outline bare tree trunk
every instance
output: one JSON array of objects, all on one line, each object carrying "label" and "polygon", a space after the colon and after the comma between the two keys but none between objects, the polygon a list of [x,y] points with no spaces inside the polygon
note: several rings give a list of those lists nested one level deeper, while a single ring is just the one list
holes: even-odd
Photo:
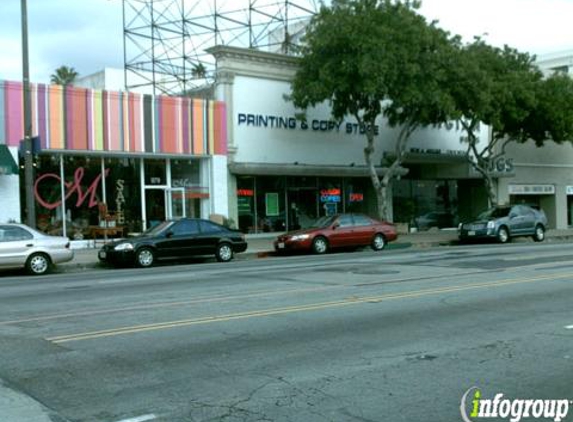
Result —
[{"label": "bare tree trunk", "polygon": [[[490,160],[504,154],[507,142],[504,143],[500,154],[494,155],[494,147],[499,140],[500,139],[494,139],[487,144],[480,152],[477,146],[478,140],[475,135],[474,131],[479,122],[475,121],[468,123],[463,120],[461,120],[462,125],[466,131],[468,136],[468,148],[467,157],[468,161],[477,172],[481,175],[485,185],[486,193],[488,197],[488,206],[497,206],[497,199],[496,184],[491,173]],[[473,159],[471,154],[471,153],[473,153]]]},{"label": "bare tree trunk", "polygon": [[486,173],[483,177],[485,185],[487,196],[488,194],[488,202],[490,207],[498,205],[497,200],[496,184],[493,178],[489,173],[490,172],[486,172]]},{"label": "bare tree trunk", "polygon": [[376,171],[375,164],[373,160],[374,148],[374,134],[372,130],[367,130],[366,137],[367,135],[367,145],[364,151],[365,161],[367,165],[372,183],[377,199],[377,205],[378,217],[383,220],[387,220],[388,213],[387,210],[387,180],[386,185],[380,179]]},{"label": "bare tree trunk", "polygon": [[376,171],[375,164],[372,158],[375,150],[374,145],[374,122],[370,122],[369,128],[366,132],[367,140],[367,146],[364,150],[365,161],[368,167],[370,176],[377,198],[378,219],[385,221],[389,221],[389,189],[392,182],[400,170],[407,143],[411,134],[417,126],[410,124],[406,124],[401,130],[396,143],[396,157],[390,166],[386,170],[384,176],[380,179]]},{"label": "bare tree trunk", "polygon": [[497,200],[496,184],[488,168],[487,167],[487,163],[481,163],[470,160],[471,164],[477,172],[481,174],[485,187],[488,198],[488,203],[490,207],[498,205]]}]

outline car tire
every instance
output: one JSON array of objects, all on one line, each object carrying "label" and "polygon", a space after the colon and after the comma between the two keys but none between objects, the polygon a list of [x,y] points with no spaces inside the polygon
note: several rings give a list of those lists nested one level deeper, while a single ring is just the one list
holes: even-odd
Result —
[{"label": "car tire", "polygon": [[313,240],[312,245],[312,251],[316,254],[323,254],[327,252],[329,247],[328,242],[326,238],[322,236],[318,236]]},{"label": "car tire", "polygon": [[155,262],[155,253],[151,248],[145,247],[138,250],[135,255],[135,265],[140,268],[147,268],[153,266]]},{"label": "car tire", "polygon": [[383,250],[386,246],[387,245],[387,241],[384,235],[380,233],[376,233],[374,237],[371,244],[371,248],[375,251],[379,251]]},{"label": "car tire", "polygon": [[232,246],[228,243],[222,243],[217,246],[217,247],[215,255],[218,262],[228,262],[232,260],[233,258],[233,251]]},{"label": "car tire", "polygon": [[510,239],[510,235],[508,230],[507,227],[503,226],[498,229],[497,238],[497,240],[501,243],[507,243]]},{"label": "car tire", "polygon": [[52,263],[50,258],[47,254],[41,253],[33,253],[27,260],[25,266],[28,273],[32,275],[41,275],[46,274],[50,271]]},{"label": "car tire", "polygon": [[542,242],[545,238],[545,228],[540,224],[539,224],[535,227],[535,231],[533,236],[533,240],[536,242]]}]

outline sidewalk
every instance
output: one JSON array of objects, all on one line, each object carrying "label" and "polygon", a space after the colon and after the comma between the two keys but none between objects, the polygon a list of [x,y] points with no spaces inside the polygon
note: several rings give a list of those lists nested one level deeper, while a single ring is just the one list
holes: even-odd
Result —
[{"label": "sidewalk", "polygon": [[[396,241],[389,244],[387,249],[416,248],[425,248],[443,246],[449,246],[458,244],[457,231],[452,229],[442,230],[435,229],[424,232],[404,234],[400,235]],[[237,259],[252,259],[266,257],[274,254],[273,242],[277,234],[264,233],[266,234],[247,235],[248,248],[246,252],[237,255]],[[102,244],[98,244],[98,247],[94,248],[74,249],[75,255],[73,261],[57,266],[59,272],[75,272],[90,269],[101,268],[97,257],[97,253]],[[546,242],[573,240],[573,229],[565,230],[548,230],[546,233]]]},{"label": "sidewalk", "polygon": [[58,421],[65,422],[68,420],[56,414],[34,399],[26,394],[20,392],[9,387],[0,379],[0,420],[8,422],[16,421],[27,422],[51,422]]}]

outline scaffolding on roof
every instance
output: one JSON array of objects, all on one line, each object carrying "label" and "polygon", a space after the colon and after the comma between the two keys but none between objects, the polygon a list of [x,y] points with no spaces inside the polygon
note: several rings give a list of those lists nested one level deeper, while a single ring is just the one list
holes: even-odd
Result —
[{"label": "scaffolding on roof", "polygon": [[125,86],[129,91],[144,87],[156,94],[178,95],[210,86],[213,81],[215,66],[214,58],[204,51],[209,47],[223,45],[257,49],[293,55],[296,50],[307,22],[317,12],[320,5],[317,0],[123,0],[124,54]]}]

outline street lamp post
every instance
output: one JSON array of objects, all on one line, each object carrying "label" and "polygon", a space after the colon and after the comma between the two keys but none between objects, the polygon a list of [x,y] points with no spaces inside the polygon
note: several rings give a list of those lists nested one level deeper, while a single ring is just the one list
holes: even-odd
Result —
[{"label": "street lamp post", "polygon": [[36,228],[35,207],[33,188],[33,179],[34,175],[32,135],[30,87],[29,74],[28,45],[27,10],[27,4],[26,0],[21,0],[21,13],[23,65],[23,94],[24,116],[24,156],[25,184],[25,201],[27,213],[26,214],[26,222],[31,228]]}]

